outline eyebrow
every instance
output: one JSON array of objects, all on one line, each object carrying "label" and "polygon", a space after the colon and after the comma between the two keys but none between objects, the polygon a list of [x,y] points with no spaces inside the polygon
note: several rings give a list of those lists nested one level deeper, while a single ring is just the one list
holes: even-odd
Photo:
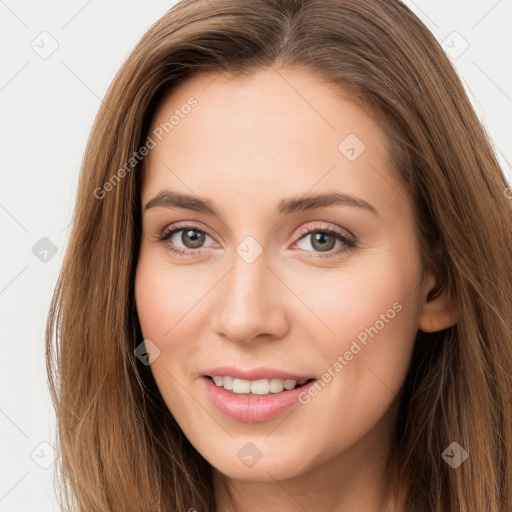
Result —
[{"label": "eyebrow", "polygon": [[[280,201],[277,206],[276,213],[280,216],[323,208],[336,205],[344,205],[356,207],[364,209],[378,216],[379,214],[376,208],[371,204],[360,198],[341,193],[329,193],[327,194],[320,194],[303,197],[294,197]],[[175,192],[168,190],[162,190],[145,204],[144,211],[157,207],[186,209],[221,217],[211,202],[206,199],[191,195]]]}]

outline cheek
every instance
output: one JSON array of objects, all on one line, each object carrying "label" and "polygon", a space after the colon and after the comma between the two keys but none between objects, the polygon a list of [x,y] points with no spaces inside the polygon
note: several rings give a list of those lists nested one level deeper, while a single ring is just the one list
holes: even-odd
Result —
[{"label": "cheek", "polygon": [[320,337],[317,347],[325,366],[324,370],[333,373],[343,373],[348,381],[343,379],[352,388],[365,389],[367,397],[376,391],[373,387],[383,387],[376,375],[393,391],[397,391],[406,373],[417,333],[420,268],[412,258],[406,266],[398,253],[390,251],[386,253],[382,251],[379,258],[374,257],[343,270],[338,279],[330,274],[315,279],[315,286],[307,289],[308,304],[322,323],[314,322],[325,334]]},{"label": "cheek", "polygon": [[165,256],[150,254],[148,250],[147,254],[141,253],[137,267],[135,278],[135,297],[137,312],[142,332],[145,338],[154,339],[159,346],[171,343],[173,339],[180,339],[177,334],[186,330],[186,334],[190,337],[189,329],[198,324],[193,320],[201,308],[200,298],[207,292],[207,284],[202,285],[203,280],[193,273],[192,266],[189,267],[190,272],[181,270],[174,273],[171,265],[165,260]]},{"label": "cheek", "polygon": [[187,406],[188,394],[184,394],[180,384],[189,381],[204,365],[203,361],[212,358],[208,348],[201,345],[206,322],[209,293],[218,280],[218,275],[210,271],[200,272],[195,265],[175,267],[167,260],[165,253],[147,250],[141,252],[137,266],[135,278],[135,297],[136,307],[143,338],[151,340],[159,349],[159,355],[151,364],[150,368],[165,400],[172,412]]},{"label": "cheek", "polygon": [[[382,418],[395,398],[406,376],[417,330],[417,308],[419,296],[415,291],[415,270],[412,266],[409,273],[399,272],[373,273],[374,268],[368,267],[368,272],[357,271],[346,273],[338,281],[325,279],[325,286],[328,292],[323,295],[314,293],[318,315],[331,331],[327,336],[316,336],[317,342],[315,350],[321,365],[317,365],[320,381],[318,393],[303,397],[303,404],[311,400],[312,407],[326,415],[326,427],[331,436],[340,436],[337,425],[344,424],[344,433],[338,440],[338,446],[342,447],[355,441],[356,436],[367,430]],[[310,435],[315,435],[316,426],[307,427]],[[384,265],[389,271],[390,265]],[[322,332],[327,332],[322,325]]]},{"label": "cheek", "polygon": [[371,266],[361,265],[357,268],[345,269],[337,276],[333,273],[315,277],[313,286],[304,282],[294,288],[298,296],[304,297],[309,308],[324,325],[323,331],[334,339],[346,340],[353,338],[376,323],[379,330],[383,328],[382,321],[387,325],[402,323],[405,317],[411,317],[418,297],[414,290],[417,286],[415,273],[393,272],[389,261],[381,265],[382,270]]},{"label": "cheek", "polygon": [[160,256],[148,252],[140,254],[135,277],[135,297],[136,307],[143,338],[151,340],[159,349],[159,355],[151,363],[150,368],[156,383],[169,410],[183,421],[184,415],[188,415],[190,410],[189,395],[183,392],[183,385],[196,368],[199,346],[193,341],[200,338],[198,333],[201,325],[198,316],[200,312],[200,297],[204,294],[193,281],[182,272],[172,272],[172,267]]}]

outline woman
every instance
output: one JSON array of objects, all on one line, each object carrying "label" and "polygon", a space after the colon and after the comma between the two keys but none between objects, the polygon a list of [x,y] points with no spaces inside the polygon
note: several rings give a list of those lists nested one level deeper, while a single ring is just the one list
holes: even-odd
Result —
[{"label": "woman", "polygon": [[508,185],[487,137],[448,58],[423,24],[401,2],[341,0],[215,0],[182,0],[147,32],[120,70],[102,103],[84,158],[72,233],[48,320],[47,365],[57,414],[63,499],[79,511],[128,511],[328,510],[444,512],[512,510],[512,268],[512,214]]}]

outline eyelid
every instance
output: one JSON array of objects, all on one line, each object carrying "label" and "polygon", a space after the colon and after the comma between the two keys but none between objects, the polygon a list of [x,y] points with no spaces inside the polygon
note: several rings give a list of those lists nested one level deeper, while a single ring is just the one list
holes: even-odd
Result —
[{"label": "eyelid", "polygon": [[[196,229],[205,233],[217,243],[219,243],[216,238],[207,227],[195,221],[193,222],[182,221],[174,223],[163,228],[155,237],[155,241],[161,241],[162,238],[173,232],[178,231],[189,229],[190,230]],[[197,252],[201,249],[194,251]]]},{"label": "eyelid", "polygon": [[356,243],[357,239],[350,231],[344,228],[336,227],[331,226],[333,225],[323,225],[320,221],[313,224],[315,225],[307,224],[298,230],[296,236],[300,239],[304,234],[309,234],[314,231],[318,231],[329,232],[336,234],[348,239],[354,243]]}]

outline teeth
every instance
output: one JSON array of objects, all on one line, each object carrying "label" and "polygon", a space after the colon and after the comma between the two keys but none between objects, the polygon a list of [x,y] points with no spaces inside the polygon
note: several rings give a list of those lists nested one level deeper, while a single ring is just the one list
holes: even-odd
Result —
[{"label": "teeth", "polygon": [[284,390],[292,390],[298,385],[302,385],[306,383],[308,379],[303,379],[297,382],[296,380],[266,379],[251,381],[235,378],[228,376],[213,376],[212,380],[218,387],[222,387],[227,390],[231,390],[236,394],[246,394],[250,393],[258,395],[265,395],[271,393],[278,393]]},{"label": "teeth", "polygon": [[220,377],[221,381],[220,385],[224,387],[224,389],[228,390],[232,390],[233,388],[233,384],[234,380],[233,378],[229,376],[224,376],[226,377]]},{"label": "teeth", "polygon": [[284,381],[279,379],[271,379],[269,382],[269,390],[273,393],[275,393],[282,392],[284,388]]},{"label": "teeth", "polygon": [[251,389],[251,382],[249,381],[235,378],[233,381],[233,387],[232,391],[235,393],[250,393]]}]

